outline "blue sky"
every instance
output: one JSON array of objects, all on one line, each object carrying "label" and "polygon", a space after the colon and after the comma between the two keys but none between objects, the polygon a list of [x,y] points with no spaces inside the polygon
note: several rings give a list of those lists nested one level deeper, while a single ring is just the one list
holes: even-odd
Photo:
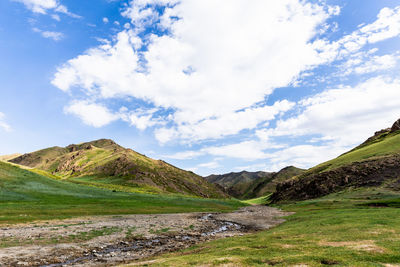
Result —
[{"label": "blue sky", "polygon": [[336,156],[357,145],[378,130],[389,126],[400,117],[400,3],[394,0],[310,1],[284,0],[280,1],[212,0],[136,0],[132,1],[90,0],[83,1],[63,0],[5,0],[0,2],[0,154],[22,153],[56,145],[62,146],[101,138],[110,138],[124,146],[203,175],[244,170],[260,170],[275,171],[288,165],[307,168]]}]

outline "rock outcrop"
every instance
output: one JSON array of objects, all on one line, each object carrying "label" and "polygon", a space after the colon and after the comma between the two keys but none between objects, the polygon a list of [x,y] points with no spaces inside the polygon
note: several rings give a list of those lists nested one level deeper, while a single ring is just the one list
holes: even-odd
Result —
[{"label": "rock outcrop", "polygon": [[278,184],[276,192],[272,195],[271,200],[274,202],[296,200],[303,200],[321,197],[332,193],[341,191],[348,187],[359,188],[357,187],[378,186],[387,183],[395,185],[400,185],[400,154],[388,156],[381,158],[368,160],[360,162],[355,162],[351,164],[331,170],[321,172],[313,174],[307,174],[301,175],[297,178]]},{"label": "rock outcrop", "polygon": [[395,132],[400,130],[400,119],[396,121],[393,125],[391,129],[391,132]]}]

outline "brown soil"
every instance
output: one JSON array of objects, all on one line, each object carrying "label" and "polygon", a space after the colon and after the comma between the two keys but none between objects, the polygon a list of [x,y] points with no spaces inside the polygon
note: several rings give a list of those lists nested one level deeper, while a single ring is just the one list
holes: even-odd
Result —
[{"label": "brown soil", "polygon": [[244,234],[259,229],[267,229],[284,221],[282,217],[289,214],[270,207],[260,206],[251,206],[232,213],[219,214],[203,213],[107,216],[103,216],[44,222],[8,226],[1,229],[0,234],[0,266],[111,266],[143,259],[156,255],[189,247],[197,243],[215,239]]}]

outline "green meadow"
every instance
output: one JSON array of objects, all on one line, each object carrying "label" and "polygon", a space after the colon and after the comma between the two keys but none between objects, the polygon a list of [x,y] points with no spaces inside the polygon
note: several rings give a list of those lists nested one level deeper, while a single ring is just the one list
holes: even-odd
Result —
[{"label": "green meadow", "polygon": [[399,203],[400,193],[396,193],[377,188],[373,189],[364,188],[356,190],[350,189],[338,194],[333,194],[320,199],[282,205],[277,206],[287,211],[296,212],[286,218],[286,222],[272,229],[239,237],[222,239],[198,245],[186,250],[165,255],[154,259],[151,266],[294,266],[398,266],[400,262],[400,209],[393,207],[377,207],[372,205],[382,202],[389,203]]},{"label": "green meadow", "polygon": [[214,211],[232,211],[245,204],[235,200],[223,200],[205,199],[175,195],[167,195],[121,192],[117,190],[104,189],[50,178],[18,167],[4,162],[0,162],[0,224],[20,223],[38,220],[62,219],[81,216],[96,215],[137,214],[164,213]]}]

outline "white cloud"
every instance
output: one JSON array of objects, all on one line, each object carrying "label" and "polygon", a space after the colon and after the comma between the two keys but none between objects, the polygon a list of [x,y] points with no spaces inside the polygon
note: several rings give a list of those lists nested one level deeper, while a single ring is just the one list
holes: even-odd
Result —
[{"label": "white cloud", "polygon": [[[216,138],[237,133],[245,129],[251,129],[274,118],[280,113],[290,108],[291,103],[281,101],[271,107],[265,106],[264,100],[275,88],[288,85],[303,71],[319,63],[320,59],[318,52],[310,42],[316,36],[318,28],[331,16],[337,13],[337,9],[301,1],[287,0],[276,2],[257,0],[249,4],[246,0],[230,1],[194,1],[141,0],[132,2],[130,6],[123,14],[131,19],[132,29],[124,30],[118,34],[110,45],[103,45],[89,50],[84,54],[69,61],[58,70],[53,81],[54,85],[65,91],[79,88],[89,95],[94,95],[100,99],[132,97],[152,103],[156,108],[170,111],[163,119],[169,122],[169,126],[157,129],[156,136],[161,143],[177,139],[192,141]],[[170,34],[159,36],[150,34],[141,39],[138,34],[150,23],[157,27],[167,29]],[[157,5],[166,5],[166,11],[162,16],[154,10]],[[159,19],[160,23],[154,25]]]},{"label": "white cloud", "polygon": [[[299,111],[298,115],[278,122],[276,128],[259,130],[256,133],[257,139],[227,145],[211,147],[204,147],[196,151],[180,152],[168,157],[178,159],[188,159],[206,155],[234,158],[250,161],[259,160],[266,160],[263,169],[276,171],[291,164],[298,167],[307,168],[338,156],[364,141],[378,130],[389,127],[400,117],[400,80],[382,77],[377,77],[361,83],[353,87],[341,87],[337,89],[331,89],[300,101],[296,107]],[[297,145],[289,146],[286,141],[273,141],[277,137],[287,137],[294,138],[299,137],[306,138],[306,141],[300,141]]]},{"label": "white cloud", "polygon": [[370,24],[364,25],[360,25],[360,28],[350,34],[346,35],[335,42],[330,42],[329,40],[323,39],[316,40],[313,44],[314,48],[319,51],[320,63],[326,63],[338,59],[343,59],[354,53],[357,53],[360,49],[369,44],[374,44],[381,41],[400,36],[400,6],[392,9],[388,8],[383,8],[379,13],[376,20]]},{"label": "white cloud", "polygon": [[183,160],[192,159],[205,154],[203,151],[182,151],[184,152],[179,152],[172,155],[164,155],[163,157],[171,159]]},{"label": "white cloud", "polygon": [[354,72],[358,74],[364,74],[374,72],[381,70],[385,70],[390,69],[395,67],[397,63],[398,57],[394,55],[384,55],[382,56],[376,56],[372,57],[369,61],[364,62],[354,67]]},{"label": "white cloud", "polygon": [[1,112],[0,113],[0,128],[1,128],[7,132],[10,132],[11,130],[11,126],[7,123],[5,121],[5,114]]},{"label": "white cloud", "polygon": [[121,118],[125,121],[129,122],[130,124],[135,126],[136,128],[140,130],[144,130],[155,125],[162,124],[164,124],[164,122],[154,117],[154,113],[158,110],[154,109],[150,110],[138,110],[130,112],[125,107],[120,110],[121,116]]},{"label": "white cloud", "polygon": [[272,153],[267,157],[268,161],[268,169],[276,171],[281,169],[287,166],[294,166],[306,169],[336,157],[349,149],[346,147],[327,145],[318,146],[316,145],[297,145]]},{"label": "white cloud", "polygon": [[59,21],[61,21],[61,19],[59,15],[57,14],[52,14],[51,16],[54,20]]},{"label": "white cloud", "polygon": [[372,49],[369,51],[363,51],[350,56],[345,63],[340,66],[341,71],[342,75],[357,74],[365,74],[392,69],[397,66],[397,61],[400,59],[399,52],[393,54],[379,55],[381,56],[375,55],[378,49]]},{"label": "white cloud", "polygon": [[223,157],[235,158],[244,160],[248,161],[268,158],[270,154],[264,151],[270,149],[282,149],[287,146],[284,144],[280,144],[274,143],[269,140],[269,136],[264,135],[261,131],[257,131],[257,136],[258,136],[257,140],[250,140],[244,141],[237,143],[225,145],[217,146],[212,146],[204,147],[198,150],[194,151],[185,151],[176,153],[176,154],[163,156],[167,158],[178,159],[190,159],[205,155],[209,155]]},{"label": "white cloud", "polygon": [[36,28],[33,28],[33,31],[39,33],[45,38],[51,39],[55,41],[59,41],[63,39],[64,38],[64,34],[60,32],[48,31],[44,31],[40,29]]},{"label": "white cloud", "polygon": [[382,77],[375,77],[353,87],[344,87],[328,90],[299,102],[298,108],[302,109],[299,115],[278,122],[276,129],[266,130],[262,133],[269,138],[280,136],[320,136],[320,138],[311,138],[310,142],[323,141],[322,145],[298,145],[271,153],[267,157],[276,169],[285,165],[295,165],[301,167],[309,167],[335,157],[359,144],[371,136],[378,130],[389,127],[400,117],[400,80]]},{"label": "white cloud", "polygon": [[104,24],[108,24],[109,23],[109,19],[107,17],[103,17],[102,21],[103,21]]},{"label": "white cloud", "polygon": [[390,126],[396,120],[400,117],[400,80],[382,77],[377,77],[368,80],[353,87],[348,86],[336,89],[331,89],[306,99],[300,102],[298,107],[303,110],[298,116],[279,121],[275,129],[268,131],[271,135],[277,136],[288,135],[295,136],[316,134],[325,137],[332,137],[338,144],[346,146],[351,146],[358,143],[371,135],[377,130]]},{"label": "white cloud", "polygon": [[[77,15],[68,11],[67,7],[61,4],[60,4],[58,0],[13,0],[13,1],[22,3],[29,9],[34,13],[47,14],[48,11],[62,13],[71,17],[75,18],[79,18],[81,17]],[[51,15],[54,19],[59,20],[59,16],[55,15]]]},{"label": "white cloud", "polygon": [[[269,120],[273,120],[280,113],[285,112],[292,108],[295,104],[288,101],[285,100],[276,102],[273,106],[268,106],[249,108],[242,111],[235,112],[224,114],[221,116],[215,118],[205,119],[198,122],[194,122],[190,124],[184,124],[191,119],[190,117],[184,118],[178,118],[178,115],[187,115],[185,114],[175,114],[175,121],[182,122],[179,126],[174,129],[159,128],[155,133],[158,140],[162,143],[169,141],[174,138],[178,137],[185,140],[202,140],[210,138],[220,138],[224,136],[236,134],[245,129],[254,129],[261,123]],[[171,135],[165,137],[165,131]]]},{"label": "white cloud", "polygon": [[79,117],[86,124],[90,125],[94,127],[101,127],[119,119],[120,115],[112,113],[110,110],[100,104],[92,103],[85,101],[75,101],[65,108],[65,113],[72,114]]},{"label": "white cloud", "polygon": [[[131,20],[113,39],[74,58],[59,67],[52,82],[58,88],[73,95],[78,91],[97,101],[109,118],[99,123],[93,123],[90,118],[81,117],[87,123],[99,127],[120,118],[141,130],[154,127],[155,136],[161,144],[178,140],[185,143],[226,137],[240,133],[244,130],[257,131],[246,139],[233,144],[205,147],[195,151],[180,152],[168,157],[176,159],[186,159],[207,155],[227,157],[248,160],[271,160],[270,169],[277,169],[290,164],[307,167],[337,155],[362,141],[378,129],[389,126],[400,114],[400,81],[378,76],[353,87],[339,86],[303,100],[297,104],[284,100],[267,105],[265,101],[275,88],[296,84],[297,78],[312,74],[314,67],[340,60],[346,61],[351,73],[363,74],[391,68],[396,64],[393,59],[398,54],[375,56],[376,48],[367,55],[361,49],[400,34],[400,7],[392,9],[383,8],[374,22],[360,26],[354,32],[334,41],[323,39],[317,34],[328,30],[327,19],[339,13],[339,8],[295,0],[270,1],[220,0],[188,1],[166,0],[135,0],[122,14]],[[106,106],[109,99],[137,99],[146,103],[141,109],[113,111]],[[273,139],[287,135],[297,137],[311,136],[309,142],[290,147],[285,142],[275,143]],[[275,129],[268,129],[270,121],[276,119],[289,110],[297,111],[296,115],[284,120],[280,120]],[[147,33],[148,25],[167,32],[163,35]],[[159,15],[156,6],[165,6],[165,12]]]},{"label": "white cloud", "polygon": [[221,166],[219,162],[217,161],[210,161],[212,162],[203,163],[198,165],[197,167],[200,168],[215,169]]}]

